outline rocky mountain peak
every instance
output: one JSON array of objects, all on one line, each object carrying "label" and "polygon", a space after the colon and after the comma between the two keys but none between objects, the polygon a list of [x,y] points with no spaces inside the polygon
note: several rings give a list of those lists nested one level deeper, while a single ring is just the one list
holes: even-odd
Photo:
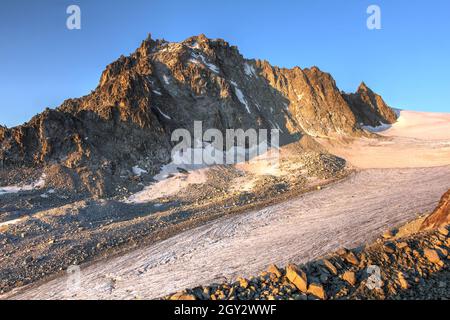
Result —
[{"label": "rocky mountain peak", "polygon": [[358,93],[367,92],[372,92],[372,90],[366,85],[364,81],[362,81],[357,90]]},{"label": "rocky mountain peak", "polygon": [[360,123],[367,125],[376,127],[382,124],[391,124],[395,122],[398,116],[394,110],[387,105],[381,96],[375,93],[363,82],[362,82],[354,94],[345,95],[345,97],[355,115],[360,119]]},{"label": "rocky mountain peak", "polygon": [[[161,39],[153,40],[150,33],[133,54],[121,57],[107,66],[101,75],[98,86],[90,94],[80,98],[66,100],[59,108],[43,112],[24,125],[12,129],[0,128],[0,165],[4,168],[15,166],[46,166],[56,163],[88,177],[95,175],[110,180],[105,186],[130,174],[130,168],[138,164],[149,172],[158,171],[161,165],[169,160],[171,147],[170,137],[174,129],[183,128],[192,130],[194,121],[202,121],[204,130],[213,127],[223,131],[229,128],[242,129],[280,129],[281,144],[294,141],[305,135],[313,137],[352,136],[364,134],[360,124],[372,125],[395,121],[396,115],[381,98],[362,84],[355,94],[346,95],[338,89],[332,76],[316,67],[302,69],[298,67],[289,69],[273,66],[267,61],[245,59],[236,47],[221,39],[209,39],[203,34],[191,37],[181,42],[171,42]],[[95,189],[101,179],[97,178],[89,188]]]}]

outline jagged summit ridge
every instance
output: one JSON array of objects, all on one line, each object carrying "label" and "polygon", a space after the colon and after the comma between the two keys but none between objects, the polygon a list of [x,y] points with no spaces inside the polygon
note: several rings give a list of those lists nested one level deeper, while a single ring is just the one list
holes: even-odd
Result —
[{"label": "jagged summit ridge", "polygon": [[[129,57],[122,57],[108,66],[101,76],[99,85],[90,98],[81,102],[70,100],[63,105],[62,110],[92,110],[104,118],[110,119],[115,111],[123,122],[130,120],[142,127],[155,123],[155,116],[163,122],[176,122],[192,118],[192,111],[206,119],[226,117],[217,127],[254,127],[255,121],[264,122],[264,127],[279,127],[285,131],[294,132],[302,131],[313,136],[327,136],[335,133],[352,134],[358,129],[360,123],[373,125],[396,121],[389,112],[380,112],[369,119],[357,119],[358,116],[389,109],[382,100],[369,89],[363,90],[359,89],[356,94],[346,95],[339,91],[333,78],[316,67],[302,70],[298,67],[291,69],[273,67],[266,61],[244,59],[237,48],[220,39],[212,41],[201,34],[179,43],[148,39]],[[202,107],[206,102],[210,105],[205,111]],[[237,114],[241,120],[237,121]]]}]

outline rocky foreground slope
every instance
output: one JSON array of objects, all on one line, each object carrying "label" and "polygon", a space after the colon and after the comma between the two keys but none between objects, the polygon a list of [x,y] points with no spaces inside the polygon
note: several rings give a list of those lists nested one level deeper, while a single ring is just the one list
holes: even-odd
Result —
[{"label": "rocky foreground slope", "polygon": [[[424,222],[418,220],[398,230],[387,232],[372,245],[352,250],[342,249],[323,258],[300,266],[292,264],[283,269],[273,265],[259,275],[249,279],[239,278],[236,282],[217,284],[187,290],[165,297],[172,300],[237,300],[257,299],[266,300],[366,299],[450,299],[450,239],[448,221],[449,211],[447,191],[435,212],[426,218]],[[410,234],[417,229],[426,231]],[[430,221],[435,223],[430,230]]]},{"label": "rocky foreground slope", "polygon": [[316,68],[304,69],[297,67],[290,69],[274,67],[266,61],[245,59],[235,47],[220,39],[212,40],[200,34],[177,44],[148,37],[134,53],[127,57],[123,56],[105,68],[97,87],[87,96],[65,101],[59,108],[46,110],[23,125],[13,128],[0,127],[0,186],[33,178],[43,173],[68,183],[52,185],[53,188],[100,196],[115,195],[118,191],[117,186],[134,181],[132,167],[139,166],[151,176],[165,163],[170,162],[171,134],[174,129],[181,128],[192,130],[194,120],[203,121],[203,129],[216,128],[222,131],[228,128],[281,129],[281,143],[299,140],[300,136],[322,137],[363,135],[362,125],[376,125],[395,122],[397,115],[382,99],[363,83],[355,94],[346,94],[340,91],[331,75]]}]

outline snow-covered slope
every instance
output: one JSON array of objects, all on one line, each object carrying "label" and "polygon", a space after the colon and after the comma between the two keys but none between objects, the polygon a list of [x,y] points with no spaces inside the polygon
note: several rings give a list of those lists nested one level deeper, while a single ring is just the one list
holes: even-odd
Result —
[{"label": "snow-covered slope", "polygon": [[450,114],[442,113],[432,113],[409,111],[400,111],[400,116],[397,122],[390,126],[383,125],[382,127],[366,128],[386,138],[385,139],[365,138],[354,139],[350,144],[344,144],[324,139],[320,142],[327,147],[329,151],[344,158],[358,168],[387,168],[424,167],[450,165]]}]

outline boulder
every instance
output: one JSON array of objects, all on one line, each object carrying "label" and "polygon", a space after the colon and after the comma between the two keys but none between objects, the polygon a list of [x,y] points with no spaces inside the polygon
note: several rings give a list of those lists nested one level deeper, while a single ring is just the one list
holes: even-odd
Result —
[{"label": "boulder", "polygon": [[273,264],[268,267],[267,272],[274,274],[278,277],[281,277],[282,276],[282,272],[280,270],[276,265]]},{"label": "boulder", "polygon": [[323,300],[327,299],[326,298],[326,294],[322,284],[316,283],[311,283],[308,288],[308,290],[307,292]]},{"label": "boulder", "polygon": [[395,236],[395,232],[394,234],[393,230],[389,230],[387,231],[381,236],[385,239],[389,239]]},{"label": "boulder", "polygon": [[351,264],[356,265],[360,264],[358,259],[352,251],[349,251],[345,256],[345,260]]},{"label": "boulder", "polygon": [[356,276],[355,272],[350,271],[346,271],[342,276],[342,279],[349,283],[352,287],[353,286],[356,284]]},{"label": "boulder", "polygon": [[438,232],[442,235],[446,237],[448,236],[449,232],[447,228],[443,227],[442,227],[438,229]]},{"label": "boulder", "polygon": [[432,249],[426,248],[424,250],[424,255],[426,259],[432,263],[440,265],[444,264],[443,263],[441,260],[437,251]]},{"label": "boulder", "polygon": [[196,296],[192,294],[189,294],[185,292],[178,292],[170,297],[170,300],[197,300]]},{"label": "boulder", "polygon": [[328,260],[323,258],[322,263],[333,275],[337,275],[338,271],[337,273],[337,268]]},{"label": "boulder", "polygon": [[409,285],[407,279],[406,281],[406,276],[402,273],[404,272],[399,271],[398,274],[398,279],[400,286],[403,290],[409,289]]},{"label": "boulder", "polygon": [[248,282],[249,281],[244,278],[240,277],[237,280],[239,281],[240,287],[244,288],[245,289],[247,288],[249,284]]},{"label": "boulder", "polygon": [[289,281],[294,284],[297,289],[302,292],[307,292],[308,290],[308,285],[307,276],[305,272],[303,270],[299,269],[294,265],[291,264],[286,267],[286,276]]}]

